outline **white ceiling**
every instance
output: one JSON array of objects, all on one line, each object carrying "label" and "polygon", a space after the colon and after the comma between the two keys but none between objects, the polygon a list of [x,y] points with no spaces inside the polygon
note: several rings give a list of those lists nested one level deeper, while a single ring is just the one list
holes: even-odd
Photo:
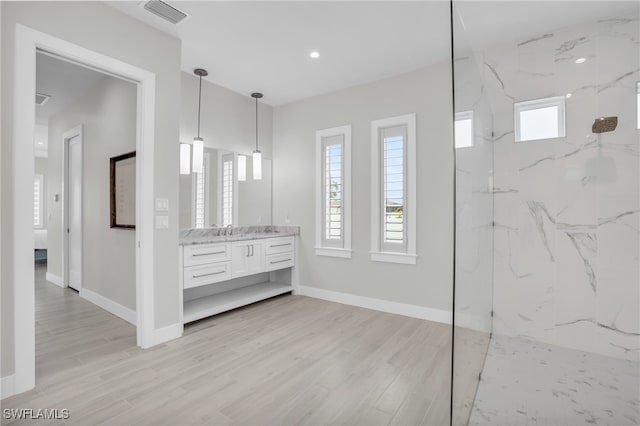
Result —
[{"label": "white ceiling", "polygon": [[36,123],[40,125],[47,125],[48,118],[64,108],[79,98],[102,79],[106,75],[38,52],[36,67],[36,92],[43,93],[52,96],[43,106],[36,106]]},{"label": "white ceiling", "polygon": [[[260,91],[265,94],[264,103],[278,105],[407,72],[449,59],[449,1],[388,1],[384,2],[308,1],[259,2],[231,1],[168,1],[192,16],[176,26],[142,9],[143,1],[108,1],[109,5],[182,40],[182,70],[189,72],[198,67],[205,67],[210,73],[208,80],[243,94]],[[636,6],[638,2],[585,1],[455,1],[462,15],[468,37],[476,48],[529,37],[575,24],[613,15]],[[312,60],[308,55],[313,49],[321,53],[320,59]]]},{"label": "white ceiling", "polygon": [[[271,105],[278,105],[360,84],[382,79],[414,70],[449,58],[449,2],[247,2],[184,1],[170,3],[192,16],[178,25],[173,25],[144,10],[138,1],[106,2],[113,7],[182,40],[182,70],[189,72],[201,66],[209,71],[208,80],[247,96],[256,90],[266,94],[262,101]],[[315,50],[322,55],[316,60],[309,59],[309,53]]]}]

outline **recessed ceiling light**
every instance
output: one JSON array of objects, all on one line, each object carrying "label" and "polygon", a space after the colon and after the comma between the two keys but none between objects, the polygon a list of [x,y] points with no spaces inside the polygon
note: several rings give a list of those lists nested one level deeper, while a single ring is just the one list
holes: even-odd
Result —
[{"label": "recessed ceiling light", "polygon": [[42,145],[45,144],[41,141],[39,141],[38,143],[37,141],[38,145]]},{"label": "recessed ceiling light", "polygon": [[567,93],[566,96],[567,100],[568,99],[572,97],[572,93]]},{"label": "recessed ceiling light", "polygon": [[586,62],[586,58],[582,57],[575,60],[576,65],[577,64],[581,64],[585,62]]},{"label": "recessed ceiling light", "polygon": [[312,51],[309,55],[312,59],[316,59],[319,58],[320,55],[319,52],[315,51]]}]

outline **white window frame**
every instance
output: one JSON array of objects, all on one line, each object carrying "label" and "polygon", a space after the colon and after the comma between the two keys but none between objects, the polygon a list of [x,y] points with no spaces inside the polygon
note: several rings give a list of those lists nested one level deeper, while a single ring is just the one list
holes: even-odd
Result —
[{"label": "white window frame", "polygon": [[[223,157],[229,155],[233,155],[233,166],[236,171],[233,175],[233,211],[232,215],[233,219],[233,226],[238,226],[239,220],[239,197],[238,176],[237,172],[238,164],[238,158],[239,154],[228,151],[218,150],[217,159],[217,169],[216,198],[217,202],[216,215],[216,227],[222,227],[222,201],[223,161]],[[250,158],[252,157],[246,154],[246,157]]]},{"label": "white window frame", "polygon": [[[351,258],[352,253],[351,226],[351,125],[345,125],[316,131],[316,242],[315,251],[316,255],[344,258]],[[325,166],[324,139],[335,136],[343,136],[343,145],[342,152],[343,156],[342,183],[342,238],[339,245],[333,244],[324,238],[325,211],[324,204],[324,172]]]},{"label": "white window frame", "polygon": [[[533,142],[537,141],[558,139],[566,137],[566,96],[555,96],[557,97],[552,97],[519,102],[514,103],[514,117],[515,141],[516,143],[525,142]],[[520,113],[522,112],[545,108],[556,106],[558,107],[558,121],[559,135],[555,137],[539,139],[531,139],[523,140],[521,139],[520,118]]]},{"label": "white window frame", "polygon": [[[35,181],[39,181],[39,198],[38,203],[39,207],[38,216],[38,223],[33,224],[35,229],[44,229],[44,215],[43,208],[44,196],[43,191],[44,193],[44,176],[41,174],[34,174],[34,184],[35,186]],[[35,193],[34,196],[34,203],[35,201]],[[35,213],[34,216],[35,219]]]},{"label": "white window frame", "polygon": [[[417,174],[416,163],[416,113],[371,121],[371,249],[370,253],[372,261],[406,264],[416,264],[417,260],[416,237],[416,206],[417,202],[416,191]],[[405,203],[405,240],[404,251],[384,251],[382,239],[384,225],[382,220],[384,207],[382,204],[383,176],[381,131],[387,127],[406,126],[407,132],[407,138],[405,146],[405,172],[406,176],[405,189],[406,198]]]},{"label": "white window frame", "polygon": [[471,145],[467,146],[457,146],[457,134],[454,134],[454,143],[455,149],[473,148],[475,145],[475,135],[474,110],[467,110],[469,111],[464,111],[456,113],[455,115],[454,130],[455,128],[455,122],[467,120],[471,120]]},{"label": "white window frame", "polygon": [[[210,163],[210,156],[209,152],[205,152],[203,156],[204,187],[204,228],[211,226],[210,219],[210,174],[211,170]],[[192,173],[192,224],[192,228],[196,228],[197,182],[197,177],[198,173]]]}]

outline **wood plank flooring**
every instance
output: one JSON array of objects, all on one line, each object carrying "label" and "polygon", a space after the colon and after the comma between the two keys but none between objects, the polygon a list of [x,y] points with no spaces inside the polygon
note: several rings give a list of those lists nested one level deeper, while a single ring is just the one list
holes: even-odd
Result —
[{"label": "wood plank flooring", "polygon": [[38,267],[36,273],[36,389],[4,400],[1,408],[69,408],[70,418],[66,420],[3,421],[3,424],[154,425],[277,425],[326,424],[357,425],[449,425],[450,326],[298,296],[282,296],[198,322],[186,328],[184,337],[147,350],[135,347],[135,327],[84,300],[71,290],[63,290],[44,281],[44,268]]}]

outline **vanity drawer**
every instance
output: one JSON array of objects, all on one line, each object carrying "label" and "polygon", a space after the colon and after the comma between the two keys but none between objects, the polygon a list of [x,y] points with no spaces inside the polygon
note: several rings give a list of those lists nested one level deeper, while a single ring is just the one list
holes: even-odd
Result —
[{"label": "vanity drawer", "polygon": [[228,261],[205,265],[185,267],[183,280],[185,289],[206,285],[231,279],[231,262]]},{"label": "vanity drawer", "polygon": [[231,255],[230,252],[230,245],[227,243],[222,243],[220,244],[213,244],[193,245],[185,246],[184,251],[184,266],[200,265],[209,263],[229,260]]},{"label": "vanity drawer", "polygon": [[295,263],[294,258],[294,253],[292,252],[286,253],[274,254],[266,256],[266,271],[272,271],[285,268],[293,267]]},{"label": "vanity drawer", "polygon": [[290,252],[294,252],[294,237],[286,237],[269,239],[265,240],[266,244],[265,251],[266,255],[281,253]]}]

